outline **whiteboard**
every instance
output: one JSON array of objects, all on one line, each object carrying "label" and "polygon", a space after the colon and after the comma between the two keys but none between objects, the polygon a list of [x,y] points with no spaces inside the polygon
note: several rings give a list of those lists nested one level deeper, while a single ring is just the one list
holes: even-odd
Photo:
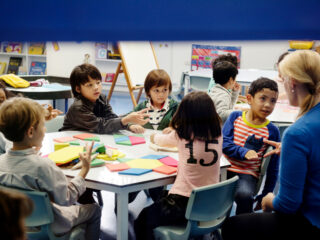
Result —
[{"label": "whiteboard", "polygon": [[124,68],[127,73],[128,79],[132,86],[143,85],[147,75],[151,70],[158,69],[158,65],[156,57],[152,45],[148,40],[143,42],[119,42],[119,49],[122,61]]}]

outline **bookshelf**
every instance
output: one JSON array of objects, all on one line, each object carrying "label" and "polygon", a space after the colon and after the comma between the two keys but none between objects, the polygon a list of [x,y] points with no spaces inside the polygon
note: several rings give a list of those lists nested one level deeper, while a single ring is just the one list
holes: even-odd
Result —
[{"label": "bookshelf", "polygon": [[6,62],[6,67],[3,74],[6,74],[8,68],[10,57],[18,57],[22,59],[22,61],[20,67],[20,71],[17,75],[29,75],[31,63],[34,62],[38,62],[45,63],[45,65],[47,61],[46,50],[46,43],[43,43],[43,45],[42,54],[30,54],[29,51],[30,47],[34,47],[34,43],[28,42],[20,42],[21,44],[21,51],[20,53],[16,52],[5,52],[6,45],[9,42],[2,41],[0,43],[0,62]]}]

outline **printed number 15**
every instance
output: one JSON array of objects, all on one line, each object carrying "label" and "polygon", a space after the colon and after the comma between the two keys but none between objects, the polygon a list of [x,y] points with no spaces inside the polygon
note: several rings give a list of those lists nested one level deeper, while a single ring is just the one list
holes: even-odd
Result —
[{"label": "printed number 15", "polygon": [[[218,144],[218,140],[207,140],[209,141],[205,141],[205,152],[212,152],[214,156],[212,161],[208,163],[203,162],[205,161],[204,159],[200,159],[200,165],[203,166],[210,166],[216,163],[218,159],[218,154],[216,150],[214,149],[209,149],[208,146],[210,144]],[[197,164],[197,159],[194,158],[193,153],[193,141],[191,141],[184,146],[187,148],[189,148],[190,153],[190,157],[187,161],[187,163],[192,164]]]}]

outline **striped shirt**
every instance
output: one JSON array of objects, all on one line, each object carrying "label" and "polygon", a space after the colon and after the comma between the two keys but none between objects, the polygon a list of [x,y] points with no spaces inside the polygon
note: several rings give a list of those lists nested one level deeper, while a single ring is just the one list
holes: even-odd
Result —
[{"label": "striped shirt", "polygon": [[[278,128],[268,120],[263,125],[252,125],[246,118],[246,112],[235,111],[231,113],[223,127],[223,152],[232,165],[228,170],[231,171],[244,174],[249,174],[259,179],[261,162],[264,153],[267,147],[267,145],[263,143],[263,138],[279,142],[280,140],[280,136]],[[278,175],[279,155],[273,155],[269,164],[267,172],[267,178],[270,177],[267,183],[268,192],[273,190]],[[249,150],[255,150],[260,158],[257,159],[249,160],[244,157]]]}]

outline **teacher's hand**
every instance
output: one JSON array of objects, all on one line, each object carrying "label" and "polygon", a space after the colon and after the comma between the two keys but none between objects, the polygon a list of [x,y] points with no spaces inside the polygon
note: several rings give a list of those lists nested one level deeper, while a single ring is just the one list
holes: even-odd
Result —
[{"label": "teacher's hand", "polygon": [[275,147],[275,149],[265,154],[264,157],[267,157],[273,154],[276,154],[280,155],[281,151],[281,142],[270,141],[270,140],[263,138],[263,142],[274,147]]}]

